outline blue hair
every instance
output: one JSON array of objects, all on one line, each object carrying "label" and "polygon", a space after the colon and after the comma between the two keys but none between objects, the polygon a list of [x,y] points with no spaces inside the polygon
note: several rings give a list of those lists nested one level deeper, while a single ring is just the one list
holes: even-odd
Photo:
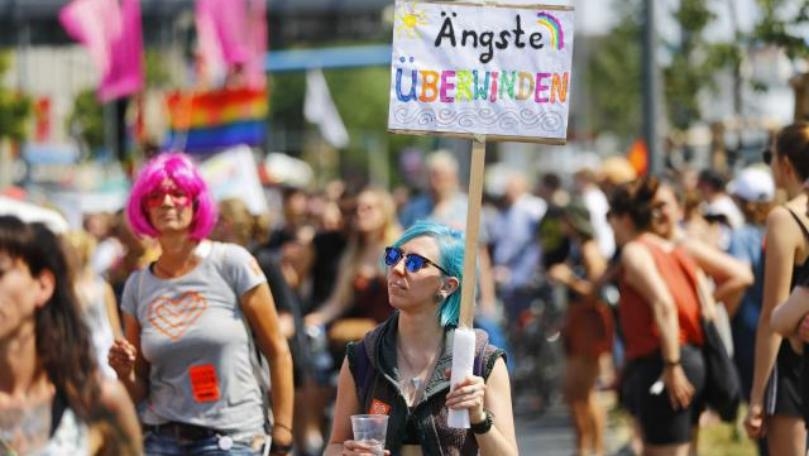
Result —
[{"label": "blue hair", "polygon": [[459,282],[458,288],[444,300],[438,310],[439,319],[442,327],[457,327],[460,313],[461,289],[463,278],[463,269],[465,242],[463,232],[430,220],[423,220],[417,222],[405,231],[392,246],[399,247],[415,238],[427,236],[435,239],[439,249],[440,258],[436,260],[450,275],[456,277]]}]

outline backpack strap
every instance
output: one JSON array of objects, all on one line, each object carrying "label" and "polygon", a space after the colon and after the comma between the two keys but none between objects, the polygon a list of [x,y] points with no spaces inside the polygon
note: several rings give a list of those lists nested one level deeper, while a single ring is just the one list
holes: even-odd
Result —
[{"label": "backpack strap", "polygon": [[244,313],[241,309],[241,297],[238,293],[235,286],[224,273],[223,266],[226,259],[226,244],[216,241],[210,241],[210,246],[209,257],[214,263],[216,271],[229,286],[232,290],[236,298],[236,305],[239,309],[239,313],[248,336],[248,343],[249,351],[255,355],[251,361],[252,370],[260,388],[263,405],[264,422],[267,427],[266,432],[270,433],[270,413],[271,403],[268,390],[271,387],[270,380],[265,373],[269,366],[269,364],[256,342],[256,337]]},{"label": "backpack strap", "polygon": [[[137,304],[135,308],[136,308],[136,314],[138,313],[137,311],[138,307],[142,301],[141,300],[142,296],[143,277],[145,272],[145,268],[135,272],[138,274],[137,281],[137,287],[135,293],[135,299]],[[152,268],[155,262],[151,262],[146,268]]]}]

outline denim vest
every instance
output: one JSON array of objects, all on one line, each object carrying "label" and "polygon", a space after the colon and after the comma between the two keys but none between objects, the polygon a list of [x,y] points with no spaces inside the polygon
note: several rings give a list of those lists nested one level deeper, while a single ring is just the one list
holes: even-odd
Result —
[{"label": "denim vest", "polygon": [[[424,455],[478,455],[478,445],[473,433],[467,429],[454,429],[447,426],[448,409],[445,405],[445,398],[449,391],[450,383],[444,372],[451,368],[454,329],[446,328],[441,353],[420,401],[409,409],[399,386],[399,374],[396,365],[396,339],[398,328],[398,312],[395,312],[388,320],[366,335],[362,341],[349,344],[346,355],[356,386],[358,399],[363,413],[383,413],[389,415],[386,443],[386,448],[395,456],[400,455],[408,417],[414,422],[418,441]],[[475,330],[476,337],[474,374],[488,379],[496,360],[505,354],[502,350],[488,344],[488,335],[480,330]]]}]

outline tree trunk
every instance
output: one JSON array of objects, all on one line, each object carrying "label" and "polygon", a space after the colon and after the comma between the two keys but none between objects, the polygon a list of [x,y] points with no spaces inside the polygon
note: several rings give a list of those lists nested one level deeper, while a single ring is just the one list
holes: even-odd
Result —
[{"label": "tree trunk", "polygon": [[803,74],[796,76],[790,81],[795,94],[795,102],[794,121],[809,120],[809,73],[803,73]]},{"label": "tree trunk", "polygon": [[725,174],[728,170],[728,162],[727,151],[725,141],[726,125],[721,121],[717,121],[710,124],[711,138],[710,167],[715,170]]},{"label": "tree trunk", "polygon": [[13,158],[12,142],[7,139],[0,139],[0,191],[1,191],[12,185],[13,176],[12,171],[14,159]]}]

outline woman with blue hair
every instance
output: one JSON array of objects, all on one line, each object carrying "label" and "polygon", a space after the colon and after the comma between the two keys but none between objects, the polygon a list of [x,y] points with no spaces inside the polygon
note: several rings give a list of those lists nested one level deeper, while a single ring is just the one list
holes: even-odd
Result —
[{"label": "woman with blue hair", "polygon": [[[505,365],[503,351],[489,344],[485,332],[476,330],[474,373],[453,386],[449,381],[454,333],[459,318],[464,249],[464,240],[461,232],[433,222],[418,222],[410,228],[391,246],[385,249],[384,260],[387,267],[387,282],[390,304],[395,310],[394,314],[359,341],[349,345],[340,373],[331,439],[325,455],[350,455],[375,454],[369,443],[353,440],[349,416],[364,413],[389,415],[385,446],[387,455],[450,454],[517,455],[508,372]],[[453,429],[447,425],[448,409],[469,410],[471,429]]]}]

